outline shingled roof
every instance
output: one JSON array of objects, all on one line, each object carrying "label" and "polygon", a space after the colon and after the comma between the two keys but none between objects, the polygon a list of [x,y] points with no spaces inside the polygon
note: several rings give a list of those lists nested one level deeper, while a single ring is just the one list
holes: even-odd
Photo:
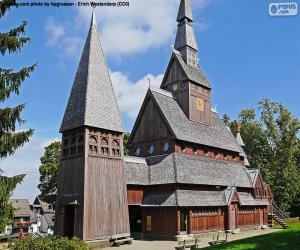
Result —
[{"label": "shingled roof", "polygon": [[111,81],[108,69],[101,45],[99,35],[97,29],[95,16],[93,15],[90,28],[88,35],[81,57],[71,92],[60,129],[60,132],[62,132],[83,126],[88,126],[105,129],[113,131],[123,132],[124,130],[123,125]]},{"label": "shingled roof", "polygon": [[229,201],[226,198],[224,191],[210,191],[188,190],[177,190],[173,191],[155,191],[151,192],[144,197],[142,204],[142,206],[181,206],[179,207],[192,206],[202,207],[209,206],[223,206],[227,205]]},{"label": "shingled roof", "polygon": [[127,184],[136,185],[152,185],[178,183],[185,184],[195,184],[204,185],[223,186],[228,187],[232,186],[252,188],[253,184],[251,178],[248,173],[246,167],[234,163],[202,157],[179,153],[173,153],[173,154],[150,157],[144,159],[142,158],[125,157],[125,167],[127,178]]},{"label": "shingled roof", "polygon": [[17,218],[30,218],[31,223],[32,222],[36,222],[37,220],[37,215],[31,210],[29,201],[26,199],[10,199],[9,202],[15,210],[14,213],[14,217]]},{"label": "shingled roof", "polygon": [[172,131],[175,137],[180,140],[195,143],[223,149],[243,154],[243,150],[237,142],[233,134],[228,130],[223,122],[220,118],[217,113],[213,112],[211,114],[211,120],[210,125],[207,125],[195,122],[188,119],[170,92],[165,91],[168,95],[163,93],[152,87],[149,91],[150,91],[156,102],[158,107],[161,111],[164,117]]}]

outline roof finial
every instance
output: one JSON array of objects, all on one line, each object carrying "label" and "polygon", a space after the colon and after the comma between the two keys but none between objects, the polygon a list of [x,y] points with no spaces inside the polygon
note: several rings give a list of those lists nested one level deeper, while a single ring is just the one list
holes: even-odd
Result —
[{"label": "roof finial", "polygon": [[92,17],[91,22],[91,26],[97,26],[96,16],[95,11],[95,7],[93,7]]},{"label": "roof finial", "polygon": [[151,82],[150,78],[148,78],[149,90],[151,87]]}]

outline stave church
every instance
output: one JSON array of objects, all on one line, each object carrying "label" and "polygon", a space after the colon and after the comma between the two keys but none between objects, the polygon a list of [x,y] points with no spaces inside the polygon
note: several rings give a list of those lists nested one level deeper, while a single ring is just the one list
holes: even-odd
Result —
[{"label": "stave church", "polygon": [[238,125],[234,135],[211,106],[212,86],[198,64],[198,48],[193,26],[193,17],[191,8],[188,0],[181,0],[177,17],[178,24],[176,37],[170,60],[165,72],[160,88],[149,87],[134,125],[128,144],[131,156],[124,156],[123,142],[124,138],[124,128],[101,44],[94,13],[60,129],[62,134],[61,167],[59,176],[55,226],[55,235],[69,237],[76,236],[86,241],[127,237],[134,234],[147,238],[170,238],[182,234],[195,234],[207,232],[269,225],[272,208],[272,195],[269,187],[263,180],[259,170],[250,166]]}]

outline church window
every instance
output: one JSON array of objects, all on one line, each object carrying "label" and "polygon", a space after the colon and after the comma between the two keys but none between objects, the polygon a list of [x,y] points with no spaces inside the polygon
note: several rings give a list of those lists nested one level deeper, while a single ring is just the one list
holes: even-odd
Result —
[{"label": "church window", "polygon": [[78,143],[82,143],[83,141],[83,135],[79,135],[78,138]]},{"label": "church window", "polygon": [[177,91],[178,87],[178,84],[174,83],[176,84],[173,84],[173,90],[176,91]]},{"label": "church window", "polygon": [[168,151],[170,147],[169,143],[165,142],[167,143],[164,143],[163,147],[163,151],[165,152],[169,152]]},{"label": "church window", "polygon": [[193,146],[193,153],[196,154],[197,154],[198,148],[195,146]]},{"label": "church window", "polygon": [[72,147],[70,150],[70,155],[75,155],[76,153],[76,147]]},{"label": "church window", "polygon": [[89,139],[89,143],[92,144],[97,144],[97,140],[95,136],[90,136]]},{"label": "church window", "polygon": [[68,138],[67,140],[66,138],[64,141],[64,146],[68,146],[69,142]]},{"label": "church window", "polygon": [[155,146],[154,145],[150,145],[148,149],[148,152],[151,156],[153,154],[155,150]]},{"label": "church window", "polygon": [[75,144],[76,142],[76,137],[72,137],[71,140],[71,144]]},{"label": "church window", "polygon": [[101,145],[108,145],[108,140],[106,138],[102,138],[101,143]]},{"label": "church window", "polygon": [[136,157],[140,156],[141,152],[141,148],[139,147],[138,146],[135,150],[135,156],[138,156]]},{"label": "church window", "polygon": [[112,146],[115,147],[119,147],[119,142],[117,140],[113,140],[112,142]]}]

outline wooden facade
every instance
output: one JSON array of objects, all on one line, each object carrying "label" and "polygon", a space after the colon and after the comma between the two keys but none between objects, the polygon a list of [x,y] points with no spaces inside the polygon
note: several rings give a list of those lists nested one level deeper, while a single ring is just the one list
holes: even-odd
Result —
[{"label": "wooden facade", "polygon": [[[126,180],[125,178],[123,156],[123,134],[92,128],[86,128],[68,132],[63,134],[62,161],[58,192],[56,234],[69,237],[76,236],[84,240],[92,240],[109,238],[113,236],[122,234],[129,235],[129,221],[127,203]],[[83,145],[84,151],[80,152]]]}]

